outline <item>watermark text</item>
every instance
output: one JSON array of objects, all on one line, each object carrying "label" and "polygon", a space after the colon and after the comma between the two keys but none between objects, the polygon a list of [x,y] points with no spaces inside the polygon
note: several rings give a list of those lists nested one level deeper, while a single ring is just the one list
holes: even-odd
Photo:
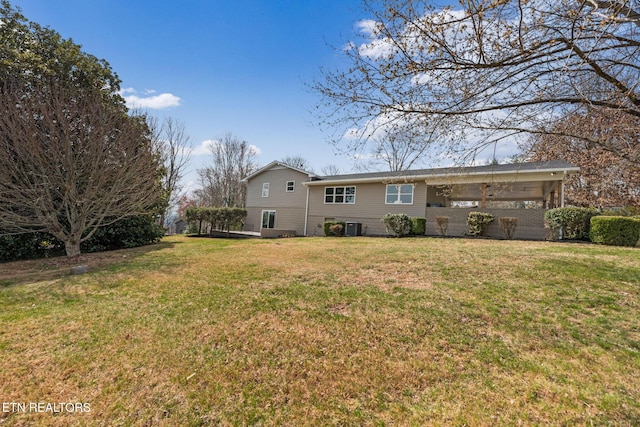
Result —
[{"label": "watermark text", "polygon": [[0,412],[5,413],[87,413],[91,411],[91,407],[90,403],[76,402],[2,402],[0,406]]}]

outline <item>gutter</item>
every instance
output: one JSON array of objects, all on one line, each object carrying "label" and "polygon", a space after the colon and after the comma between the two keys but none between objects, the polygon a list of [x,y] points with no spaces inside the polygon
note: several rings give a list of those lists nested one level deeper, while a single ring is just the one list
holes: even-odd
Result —
[{"label": "gutter", "polygon": [[579,167],[566,170],[549,169],[515,170],[492,172],[488,173],[484,172],[446,173],[422,175],[401,175],[380,177],[354,178],[350,179],[346,177],[338,180],[326,179],[304,182],[303,185],[308,186],[322,186],[340,184],[374,183],[390,181],[388,182],[417,181],[427,180],[435,178],[470,177],[485,176],[489,178],[498,175],[515,175],[527,173],[555,173],[562,172],[566,175],[570,172],[579,172]]}]

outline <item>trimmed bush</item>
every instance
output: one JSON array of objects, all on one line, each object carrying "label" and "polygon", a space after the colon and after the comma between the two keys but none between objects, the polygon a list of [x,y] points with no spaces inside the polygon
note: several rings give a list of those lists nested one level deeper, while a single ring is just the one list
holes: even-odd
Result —
[{"label": "trimmed bush", "polygon": [[412,217],[411,220],[412,225],[411,230],[411,234],[418,235],[424,235],[426,231],[426,218],[422,217]]},{"label": "trimmed bush", "polygon": [[392,232],[395,236],[400,237],[407,235],[411,233],[412,225],[411,219],[408,215],[404,214],[392,214],[390,213],[383,216],[381,220],[385,226],[386,232]]},{"label": "trimmed bush", "polygon": [[445,216],[438,216],[434,219],[436,219],[436,228],[440,235],[442,236],[446,236],[447,234],[449,219],[449,217]]},{"label": "trimmed bush", "polygon": [[493,214],[482,212],[477,212],[469,212],[467,220],[467,224],[469,227],[467,234],[475,237],[484,236],[489,226],[494,220],[495,218]]},{"label": "trimmed bush", "polygon": [[512,239],[512,238],[515,233],[517,226],[518,218],[514,217],[499,217],[499,225],[501,229],[505,235],[508,239]]},{"label": "trimmed bush", "polygon": [[595,216],[590,219],[590,237],[592,242],[608,245],[625,246],[636,246],[640,238],[640,219],[633,217],[611,216]]},{"label": "trimmed bush", "polygon": [[346,228],[346,222],[342,221],[324,221],[323,226],[324,236],[344,236],[344,232]]},{"label": "trimmed bush", "polygon": [[556,236],[560,231],[563,239],[589,240],[590,219],[600,214],[595,208],[571,207],[550,209],[545,213],[544,220],[545,227],[551,229]]}]

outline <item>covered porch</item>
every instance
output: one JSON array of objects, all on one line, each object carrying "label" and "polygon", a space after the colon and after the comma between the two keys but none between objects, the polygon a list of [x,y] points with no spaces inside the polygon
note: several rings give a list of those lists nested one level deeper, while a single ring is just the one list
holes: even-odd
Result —
[{"label": "covered porch", "polygon": [[499,225],[499,218],[504,217],[517,218],[517,228],[514,238],[542,240],[547,236],[544,226],[544,212],[549,209],[564,206],[564,178],[578,169],[562,170],[506,170],[501,173],[460,174],[443,176],[432,176],[425,180],[427,187],[427,201],[425,216],[427,220],[426,235],[441,235],[440,230],[437,225],[437,217],[448,217],[447,236],[461,236],[469,229],[466,223],[469,211],[478,211],[493,214],[495,219],[488,229],[486,236],[497,238],[506,237]]}]

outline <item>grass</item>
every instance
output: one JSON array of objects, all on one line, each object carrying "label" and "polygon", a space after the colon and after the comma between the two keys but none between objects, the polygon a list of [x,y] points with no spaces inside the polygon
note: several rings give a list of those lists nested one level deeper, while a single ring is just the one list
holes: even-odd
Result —
[{"label": "grass", "polygon": [[192,425],[639,425],[640,419],[640,253],[638,249],[562,243],[420,238],[311,238],[268,240],[235,240],[172,237],[150,247],[83,256],[92,269],[87,275],[70,276],[68,260],[60,259],[0,264],[0,401],[5,402],[77,402],[90,404],[90,412],[74,413],[0,412],[1,426],[42,425]]}]

